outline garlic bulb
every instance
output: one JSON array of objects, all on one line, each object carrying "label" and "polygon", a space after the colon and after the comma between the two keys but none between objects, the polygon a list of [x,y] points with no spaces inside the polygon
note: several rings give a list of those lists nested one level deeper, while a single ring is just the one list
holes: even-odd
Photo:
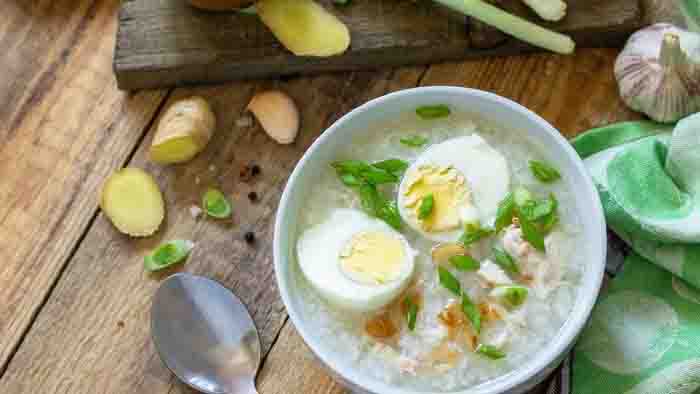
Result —
[{"label": "garlic bulb", "polygon": [[700,35],[680,29],[672,25],[660,23],[643,29],[632,35],[616,61],[615,74],[623,100],[633,110],[645,113],[651,118],[660,122],[674,122],[690,114],[700,111]]}]

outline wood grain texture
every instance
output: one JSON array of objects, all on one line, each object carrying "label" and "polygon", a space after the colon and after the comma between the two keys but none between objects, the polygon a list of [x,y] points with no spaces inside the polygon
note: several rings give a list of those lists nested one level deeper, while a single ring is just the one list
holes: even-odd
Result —
[{"label": "wood grain texture", "polygon": [[0,375],[44,301],[97,210],[96,191],[106,174],[122,164],[137,145],[145,126],[153,115],[165,92],[155,91],[129,95],[118,90],[109,69],[116,25],[114,17],[119,1],[10,1],[0,2],[0,71],[0,162],[0,366]]},{"label": "wood grain texture", "polygon": [[[149,312],[151,297],[164,275],[146,275],[143,269],[143,256],[163,240],[176,238],[193,240],[196,244],[188,264],[177,268],[217,279],[235,291],[249,307],[260,331],[264,350],[268,350],[287,317],[274,283],[271,243],[276,207],[287,178],[297,161],[322,130],[344,113],[371,98],[392,90],[415,86],[423,69],[405,69],[397,71],[295,79],[285,82],[238,83],[219,87],[176,90],[169,100],[194,94],[202,95],[211,102],[218,119],[217,132],[205,152],[184,166],[160,167],[149,164],[145,156],[154,127],[130,164],[144,168],[155,176],[164,192],[168,209],[166,221],[158,235],[148,239],[130,239],[116,232],[101,213],[98,217],[4,375],[0,380],[0,393],[167,393],[184,387],[173,388],[174,380],[155,354],[149,335]],[[276,86],[290,93],[302,110],[303,128],[295,144],[287,146],[277,145],[257,127],[240,129],[235,124],[254,91]],[[198,203],[205,189],[215,184],[232,198],[235,215],[232,222],[193,219],[188,207]],[[262,168],[262,175],[252,183],[242,182],[238,173],[242,165],[255,162]],[[243,242],[243,233],[253,230],[259,239],[253,247]],[[246,197],[251,190],[262,196],[259,202],[251,203]]]},{"label": "wood grain texture", "polygon": [[[627,109],[617,95],[612,69],[617,54],[616,50],[589,49],[580,51],[576,57],[549,55],[538,55],[522,56],[436,65],[430,67],[422,80],[422,86],[439,85],[462,86],[490,91],[516,101],[541,115],[561,131],[563,135],[570,138],[587,129],[617,121],[636,119],[640,117]],[[289,321],[284,328],[259,377],[260,394],[311,393],[342,393],[346,392],[319,366]],[[546,391],[546,385],[540,385],[531,394],[540,394]],[[294,368],[284,368],[291,364]]]},{"label": "wood grain texture", "polygon": [[[440,61],[521,53],[534,48],[510,38],[488,49],[474,49],[464,18],[429,2],[418,3],[407,0],[356,0],[348,7],[333,7],[334,11],[348,24],[352,34],[352,45],[344,55],[327,58],[297,57],[285,50],[255,16],[236,14],[214,14],[196,10],[180,0],[125,0],[120,15],[120,24],[114,61],[114,68],[119,86],[124,89],[132,89],[296,74],[355,70],[399,65],[435,63]],[[580,46],[617,46],[641,24],[641,8],[638,0],[569,0],[569,15],[561,22],[548,26],[572,35]],[[534,14],[517,0],[502,1],[506,8],[540,23]],[[478,31],[474,38],[479,46],[479,36]]]}]

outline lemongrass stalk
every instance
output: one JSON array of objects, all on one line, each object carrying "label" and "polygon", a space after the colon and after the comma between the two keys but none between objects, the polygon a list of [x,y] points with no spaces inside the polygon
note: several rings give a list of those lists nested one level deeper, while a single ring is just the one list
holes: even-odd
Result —
[{"label": "lemongrass stalk", "polygon": [[575,48],[575,43],[569,36],[549,30],[511,14],[481,0],[432,0],[454,10],[472,17],[482,22],[492,26],[511,36],[534,45],[557,53],[568,54],[572,53]]}]

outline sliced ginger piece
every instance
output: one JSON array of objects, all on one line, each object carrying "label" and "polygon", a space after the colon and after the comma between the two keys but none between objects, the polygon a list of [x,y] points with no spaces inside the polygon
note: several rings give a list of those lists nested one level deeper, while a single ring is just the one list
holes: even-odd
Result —
[{"label": "sliced ginger piece", "polygon": [[174,102],[169,106],[160,120],[149,152],[151,160],[156,163],[165,164],[182,163],[190,160],[205,148],[212,136],[216,125],[216,118],[208,102],[203,97],[191,97]]},{"label": "sliced ginger piece", "polygon": [[340,54],[346,51],[350,44],[350,34],[346,25],[335,16],[313,0],[262,0],[256,3],[257,12],[262,21],[285,47],[297,56],[311,56],[326,57]]},{"label": "sliced ginger piece", "polygon": [[157,231],[164,218],[165,210],[162,194],[154,179],[146,172],[138,168],[131,167],[120,170],[111,175],[103,185],[100,198],[100,206],[110,220],[119,231],[125,234],[136,237],[150,236]]}]

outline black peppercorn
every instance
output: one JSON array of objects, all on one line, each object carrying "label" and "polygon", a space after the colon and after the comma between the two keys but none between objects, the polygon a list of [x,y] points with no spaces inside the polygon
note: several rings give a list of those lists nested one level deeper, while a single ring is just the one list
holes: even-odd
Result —
[{"label": "black peppercorn", "polygon": [[261,168],[257,165],[253,165],[251,169],[251,172],[253,176],[256,176],[260,174],[261,170]]},{"label": "black peppercorn", "polygon": [[244,237],[245,241],[249,244],[253,244],[255,241],[255,236],[253,232],[246,232],[244,235]]},{"label": "black peppercorn", "polygon": [[253,191],[248,193],[248,199],[252,202],[254,202],[258,200],[258,194],[255,192]]}]

